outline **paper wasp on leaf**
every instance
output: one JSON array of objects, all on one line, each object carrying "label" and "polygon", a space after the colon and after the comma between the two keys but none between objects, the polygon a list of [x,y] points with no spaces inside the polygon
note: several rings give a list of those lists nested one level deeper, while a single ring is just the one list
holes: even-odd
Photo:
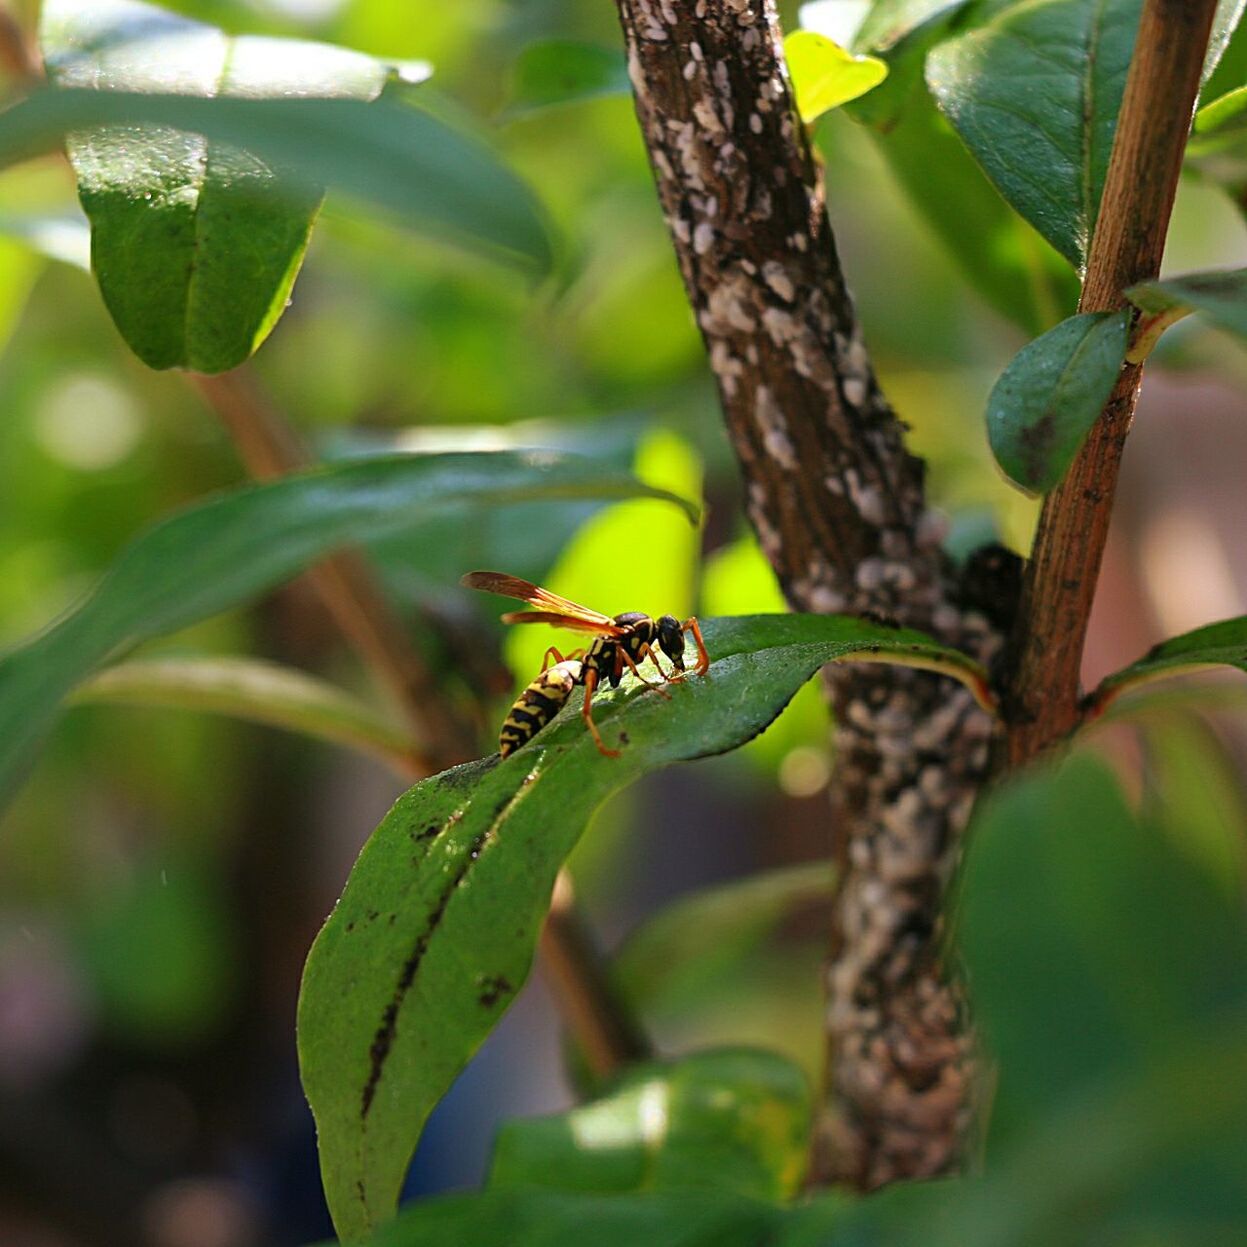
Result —
[{"label": "paper wasp on leaf", "polygon": [[[656,619],[639,612],[627,612],[611,617],[579,605],[527,581],[499,572],[475,571],[461,577],[462,585],[518,599],[537,609],[505,613],[501,620],[506,623],[545,623],[595,635],[582,657],[564,656],[551,646],[540,675],[522,691],[504,722],[500,737],[500,754],[504,758],[531,739],[559,713],[578,683],[586,688],[582,715],[600,753],[608,757],[619,757],[619,751],[606,747],[592,717],[592,700],[596,689],[606,682],[617,688],[626,667],[645,685],[669,696],[659,685],[646,679],[638,668],[648,657],[667,684],[684,678],[685,633],[691,632],[699,653],[694,672],[703,676],[711,663],[695,616],[681,622],[669,614]],[[670,659],[675,673],[664,671],[656,656],[658,648]]]}]

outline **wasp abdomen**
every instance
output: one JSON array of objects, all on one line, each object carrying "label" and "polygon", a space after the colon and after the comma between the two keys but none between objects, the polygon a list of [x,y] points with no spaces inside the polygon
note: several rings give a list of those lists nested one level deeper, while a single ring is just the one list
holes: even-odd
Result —
[{"label": "wasp abdomen", "polygon": [[581,681],[583,666],[580,660],[567,660],[554,665],[543,672],[521,692],[501,728],[499,747],[500,755],[504,758],[526,743],[554,718],[566,703],[575,685]]}]

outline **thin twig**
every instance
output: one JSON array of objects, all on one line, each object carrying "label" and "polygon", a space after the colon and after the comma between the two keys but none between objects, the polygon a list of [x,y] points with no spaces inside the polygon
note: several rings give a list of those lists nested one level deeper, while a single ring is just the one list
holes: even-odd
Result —
[{"label": "thin twig", "polygon": [[[472,727],[450,707],[392,612],[362,555],[343,551],[308,571],[311,582],[342,632],[401,707],[421,746],[408,774],[413,780],[476,755]],[[565,871],[559,873],[540,944],[541,964],[563,1018],[596,1075],[605,1076],[649,1054],[649,1047],[635,1019],[616,991],[584,917],[576,907],[572,881]],[[263,396],[246,367],[218,376],[192,374],[190,378],[226,428],[250,473],[261,481],[312,465],[313,459],[283,415]]]},{"label": "thin twig", "polygon": [[[1027,761],[1067,735],[1079,722],[1080,670],[1085,637],[1108,528],[1123,449],[1138,398],[1142,363],[1126,365],[1108,402],[1064,482],[1045,501],[1025,581],[1013,651],[1017,658],[1010,689],[1008,756],[1013,766]],[[1126,287],[1157,276],[1217,0],[1146,0],[1128,78],[1079,308],[1083,312],[1110,311],[1123,307]]]}]

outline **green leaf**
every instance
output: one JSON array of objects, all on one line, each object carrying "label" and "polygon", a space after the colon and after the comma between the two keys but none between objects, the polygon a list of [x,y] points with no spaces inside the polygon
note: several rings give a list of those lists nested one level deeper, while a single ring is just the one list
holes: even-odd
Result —
[{"label": "green leaf", "polygon": [[392,535],[434,512],[547,498],[675,497],[646,487],[626,474],[604,471],[587,460],[544,453],[498,453],[382,457],[354,461],[223,494],[176,514],[134,539],[90,597],[39,637],[0,658],[0,797],[9,796],[40,740],[56,720],[64,696],[102,664],[141,643],[243,603],[285,581],[339,545]]},{"label": "green leaf", "polygon": [[1169,323],[1191,312],[1201,313],[1219,327],[1247,338],[1247,268],[1233,270],[1192,273],[1173,278],[1142,283],[1126,290],[1126,296],[1149,317],[1157,317]]},{"label": "green leaf", "polygon": [[609,1094],[559,1115],[508,1122],[499,1131],[487,1184],[492,1188],[513,1187],[608,1193],[693,1189],[715,1189],[767,1199],[786,1200],[797,1194],[806,1165],[811,1119],[811,1093],[802,1071],[779,1055],[759,1048],[700,1052],[669,1064],[649,1064],[632,1068]]},{"label": "green leaf", "polygon": [[[242,364],[266,337],[287,304],[323,193],[306,184],[296,192],[274,167],[242,150],[186,133],[125,128],[69,135],[67,145],[83,206],[92,224],[92,260],[106,305],[127,343],[149,367],[219,372]],[[374,100],[385,85],[388,70],[372,58],[332,46],[281,39],[238,37],[133,0],[48,0],[42,9],[41,40],[51,82],[62,87],[253,98],[297,95]]]},{"label": "green leaf", "polygon": [[875,0],[853,39],[854,50],[860,52],[885,52],[895,47],[924,26],[938,18],[946,18],[965,6],[970,0]]},{"label": "green leaf", "polygon": [[1230,132],[1239,133],[1247,126],[1247,86],[1239,86],[1200,108],[1196,115],[1194,125],[1194,135],[1197,139],[1213,135],[1222,136]]},{"label": "green leaf", "polygon": [[617,51],[578,41],[563,39],[548,39],[531,43],[520,52],[514,64],[509,100],[504,115],[509,118],[521,116],[550,107],[604,97],[630,95],[631,89],[625,58]]},{"label": "green leaf", "polygon": [[200,134],[216,142],[244,148],[253,156],[291,175],[296,195],[298,180],[338,189],[390,211],[412,228],[527,267],[545,270],[551,261],[551,243],[544,214],[529,188],[485,144],[418,107],[384,98],[372,103],[348,99],[251,99],[50,88],[36,93],[0,113],[0,168],[55,149],[68,134],[100,127],[155,126]]},{"label": "green leaf", "polygon": [[1110,701],[1122,693],[1165,678],[1218,667],[1231,667],[1247,673],[1247,615],[1208,625],[1162,642],[1134,663],[1104,679],[1090,699],[1093,709],[1103,710]]},{"label": "green leaf", "polygon": [[323,1181],[337,1228],[344,1239],[356,1239],[392,1214],[410,1155],[429,1112],[494,1025],[527,976],[555,876],[595,808],[613,792],[650,770],[732,749],[764,730],[808,678],[828,661],[861,659],[931,663],[978,683],[983,673],[968,660],[913,632],[845,617],[780,615],[706,621],[705,638],[713,661],[709,674],[672,686],[670,701],[636,687],[631,678],[593,703],[605,740],[623,748],[619,759],[602,758],[572,709],[500,764],[492,759],[456,768],[413,787],[370,838],[307,961],[299,1005],[299,1052],[304,1087],[317,1121]]},{"label": "green leaf", "polygon": [[83,269],[90,270],[90,236],[86,221],[78,214],[5,214],[0,214],[0,234],[23,241],[35,251],[47,258]]},{"label": "green leaf", "polygon": [[582,1242],[589,1232],[595,1247],[749,1247],[780,1241],[771,1237],[784,1222],[784,1212],[772,1204],[719,1192],[682,1191],[630,1196],[591,1195],[553,1191],[501,1190],[421,1201],[366,1241],[374,1247],[553,1247]]},{"label": "green leaf", "polygon": [[804,123],[811,123],[824,113],[842,105],[872,90],[887,76],[888,66],[876,57],[853,55],[825,36],[808,30],[798,30],[784,39],[784,52],[794,88],[798,112]]},{"label": "green leaf", "polygon": [[992,1128],[997,1142],[1064,1105],[1078,1106],[1087,1093],[1178,1051],[1191,1036],[1239,1015],[1247,1003],[1247,932],[1237,897],[1229,898],[1218,880],[1175,845],[1173,833],[1142,822],[1132,813],[1104,764],[1078,753],[1060,770],[1042,770],[1013,783],[983,803],[968,839],[969,851],[959,888],[958,943],[966,959],[984,1037],[1001,1065]]},{"label": "green leaf", "polygon": [[938,46],[927,59],[927,81],[938,103],[1004,198],[1077,268],[1085,264],[1100,201],[1143,0],[1034,0],[1009,7],[986,25]]},{"label": "green leaf", "polygon": [[998,463],[1009,478],[1029,492],[1047,492],[1060,482],[1111,393],[1126,354],[1131,316],[1127,310],[1113,313],[1084,313],[1070,317],[1023,348],[1005,369],[989,396],[987,416],[989,441]]},{"label": "green leaf", "polygon": [[698,983],[718,977],[769,936],[798,907],[829,897],[835,879],[828,862],[814,862],[776,869],[698,891],[672,902],[639,927],[626,941],[612,963],[613,978],[632,1003],[642,1011],[680,1000],[696,991]]},{"label": "green leaf", "polygon": [[333,684],[299,670],[256,659],[221,657],[182,657],[135,660],[110,667],[79,685],[69,698],[70,704],[101,704],[157,707],[222,714],[300,733],[377,756],[401,768],[412,750],[409,735],[380,717],[371,707]]}]

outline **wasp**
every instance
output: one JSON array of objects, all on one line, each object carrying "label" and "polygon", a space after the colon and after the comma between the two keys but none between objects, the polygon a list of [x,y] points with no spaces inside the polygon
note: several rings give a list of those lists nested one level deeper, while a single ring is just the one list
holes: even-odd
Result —
[{"label": "wasp", "polygon": [[[601,755],[619,757],[619,751],[606,747],[591,715],[594,692],[605,683],[617,688],[626,668],[643,684],[668,696],[661,686],[647,679],[638,668],[648,657],[665,683],[672,683],[684,678],[685,634],[691,632],[698,652],[695,674],[705,675],[710,661],[696,616],[682,622],[667,614],[656,619],[639,612],[627,612],[610,617],[573,602],[530,582],[502,573],[476,570],[461,578],[462,585],[520,600],[535,609],[505,613],[501,620],[507,624],[540,623],[595,634],[587,649],[565,656],[552,646],[546,653],[541,674],[520,693],[500,732],[500,754],[504,758],[531,739],[559,713],[578,684],[585,688],[582,717]],[[674,673],[665,672],[657,656],[659,648],[672,663]]]}]

